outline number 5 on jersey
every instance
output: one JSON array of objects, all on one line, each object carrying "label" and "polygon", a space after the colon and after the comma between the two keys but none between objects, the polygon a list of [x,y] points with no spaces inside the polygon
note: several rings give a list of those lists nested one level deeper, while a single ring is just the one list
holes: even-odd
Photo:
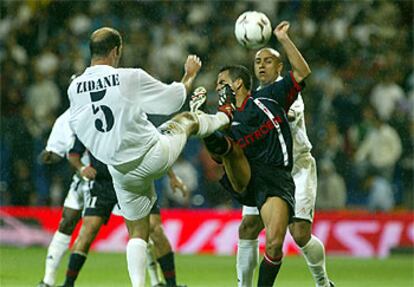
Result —
[{"label": "number 5 on jersey", "polygon": [[[104,121],[102,119],[98,118],[95,119],[95,128],[99,131],[104,133],[109,131],[113,128],[114,124],[114,116],[112,111],[108,106],[104,105],[97,105],[93,104],[103,99],[106,93],[106,88],[105,90],[94,92],[90,92],[90,96],[92,101],[92,111],[94,115],[96,115],[101,111],[102,111],[105,119]],[[104,122],[105,122],[106,127],[105,125],[104,127]]]}]

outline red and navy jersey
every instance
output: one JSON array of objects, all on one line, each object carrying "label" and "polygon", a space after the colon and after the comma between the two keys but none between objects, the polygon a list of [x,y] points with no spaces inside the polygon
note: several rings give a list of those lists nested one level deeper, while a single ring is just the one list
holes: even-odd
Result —
[{"label": "red and navy jersey", "polygon": [[234,116],[229,135],[243,150],[251,165],[256,166],[264,166],[270,168],[276,167],[291,170],[293,165],[292,148],[292,138],[288,120],[286,114],[292,104],[296,99],[302,88],[295,80],[291,72],[289,76],[253,93],[251,96],[246,98],[242,106],[235,111]]}]

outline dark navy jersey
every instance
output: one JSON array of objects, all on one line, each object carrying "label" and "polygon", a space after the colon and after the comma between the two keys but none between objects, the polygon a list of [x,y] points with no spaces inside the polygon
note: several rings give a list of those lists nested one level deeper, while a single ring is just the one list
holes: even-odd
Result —
[{"label": "dark navy jersey", "polygon": [[251,96],[246,98],[242,106],[235,111],[234,116],[229,135],[244,151],[247,158],[252,166],[263,166],[271,168],[276,167],[291,170],[293,165],[292,148],[292,138],[288,120],[286,114],[292,104],[296,99],[301,89],[290,72],[290,75],[260,90],[254,91]]},{"label": "dark navy jersey", "polygon": [[[96,170],[96,180],[112,180],[111,176],[106,165],[98,160],[89,152],[88,151],[88,155],[90,159],[90,163],[92,167]],[[75,137],[75,141],[73,146],[71,150],[69,151],[69,155],[74,154],[78,156],[82,156],[86,150],[86,148],[82,143],[77,137]]]}]

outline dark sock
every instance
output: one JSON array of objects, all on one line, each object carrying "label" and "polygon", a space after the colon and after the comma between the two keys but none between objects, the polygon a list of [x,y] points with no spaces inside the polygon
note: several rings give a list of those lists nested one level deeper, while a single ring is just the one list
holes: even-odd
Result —
[{"label": "dark sock", "polygon": [[282,260],[282,255],[278,258],[271,258],[266,253],[260,265],[258,282],[258,286],[261,287],[272,287],[275,280],[280,269],[282,263],[281,258]]},{"label": "dark sock", "polygon": [[214,132],[214,133],[207,137],[203,138],[203,140],[209,152],[213,154],[219,155],[223,155],[227,153],[228,152],[230,148],[229,146],[229,142],[222,133],[218,132]]},{"label": "dark sock", "polygon": [[74,286],[74,283],[86,259],[86,256],[78,253],[72,253],[69,261],[68,268],[66,273],[66,277],[64,285],[66,287]]},{"label": "dark sock", "polygon": [[171,252],[157,259],[159,263],[166,281],[167,286],[176,286],[175,264],[174,261],[174,254],[175,253]]}]

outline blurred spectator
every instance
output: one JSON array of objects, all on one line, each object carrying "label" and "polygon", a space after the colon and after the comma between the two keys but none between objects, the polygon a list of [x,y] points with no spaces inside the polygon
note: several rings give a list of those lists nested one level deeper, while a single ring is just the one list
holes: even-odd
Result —
[{"label": "blurred spectator", "polygon": [[346,204],[346,198],[347,198],[345,182],[343,178],[336,172],[334,164],[328,159],[324,159],[318,164],[319,168],[318,184],[317,195],[316,208],[325,210],[340,209],[345,208]]},{"label": "blurred spectator", "polygon": [[360,165],[364,168],[375,168],[386,178],[390,180],[393,174],[395,166],[402,153],[402,147],[400,137],[394,128],[384,122],[373,109],[368,108],[368,112],[364,114],[372,124],[372,128],[368,132],[365,138],[358,149],[355,155],[356,163]]},{"label": "blurred spectator", "polygon": [[28,88],[27,97],[27,102],[33,114],[33,118],[37,125],[39,125],[41,132],[46,129],[50,127],[51,123],[50,119],[56,118],[56,114],[59,106],[61,102],[60,97],[60,93],[58,88],[56,84],[52,81],[48,79],[40,72],[36,71],[34,77],[35,75],[35,82]]},{"label": "blurred spectator", "polygon": [[368,192],[368,207],[370,211],[390,211],[393,209],[395,202],[392,187],[388,180],[386,179],[377,172],[373,170],[368,173],[368,175],[364,181],[364,186]]},{"label": "blurred spectator", "polygon": [[383,71],[381,71],[380,76],[379,83],[375,85],[372,91],[371,96],[371,102],[374,107],[378,113],[379,117],[384,121],[389,121],[391,117],[398,102],[403,101],[404,97],[404,92],[402,88],[394,82],[389,73],[389,69],[385,69],[385,66]]}]

